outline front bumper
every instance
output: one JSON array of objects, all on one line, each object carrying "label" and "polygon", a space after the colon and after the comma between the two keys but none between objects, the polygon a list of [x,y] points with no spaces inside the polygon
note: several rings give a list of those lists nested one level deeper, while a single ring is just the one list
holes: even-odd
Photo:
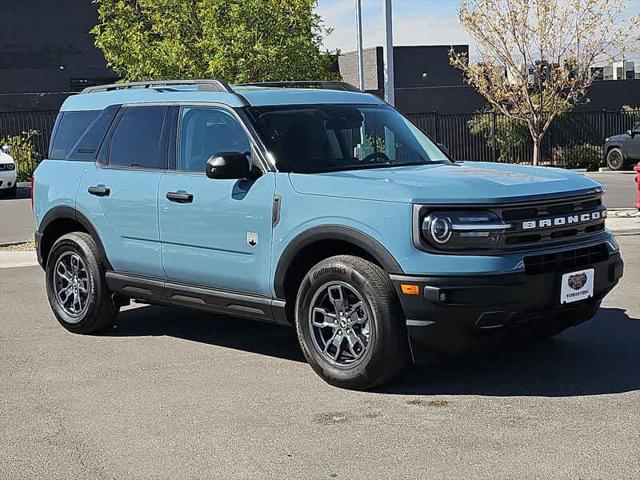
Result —
[{"label": "front bumper", "polygon": [[0,170],[0,190],[12,188],[16,185],[17,175],[15,170]]},{"label": "front bumper", "polygon": [[[391,279],[400,299],[407,321],[407,328],[415,360],[419,361],[419,351],[431,348],[452,352],[468,350],[478,345],[504,337],[508,333],[520,333],[532,329],[524,327],[537,327],[551,331],[558,330],[586,321],[594,316],[601,301],[617,283],[623,274],[623,262],[618,251],[607,255],[606,259],[586,265],[543,272],[532,272],[521,271],[516,273],[467,276],[442,276],[434,277],[393,275]],[[592,298],[564,305],[560,304],[560,281],[562,274],[594,267],[594,289]],[[404,283],[419,286],[419,295],[404,295],[399,286]]]}]

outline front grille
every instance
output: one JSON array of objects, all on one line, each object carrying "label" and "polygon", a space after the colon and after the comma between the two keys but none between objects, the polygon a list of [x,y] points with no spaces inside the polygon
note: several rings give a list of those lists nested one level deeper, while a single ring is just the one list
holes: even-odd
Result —
[{"label": "front grille", "polygon": [[603,243],[593,246],[563,251],[554,253],[529,256],[524,256],[525,274],[536,274],[565,271],[569,269],[587,267],[596,263],[607,260],[609,256],[607,245]]},{"label": "front grille", "polygon": [[604,230],[605,226],[606,209],[602,201],[601,194],[591,196],[545,202],[537,204],[504,207],[497,212],[503,221],[512,227],[505,234],[503,238],[503,245],[507,248],[527,247],[544,243],[551,243],[558,244],[567,243]]}]

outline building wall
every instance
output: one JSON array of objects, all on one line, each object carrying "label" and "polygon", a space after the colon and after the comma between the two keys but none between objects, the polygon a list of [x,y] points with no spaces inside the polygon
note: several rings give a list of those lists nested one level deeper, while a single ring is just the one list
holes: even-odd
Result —
[{"label": "building wall", "polygon": [[[364,76],[364,90],[377,90],[383,88],[383,63],[382,59],[383,51],[382,47],[367,48],[363,50]],[[340,55],[338,59],[339,71],[343,80],[353,85],[358,86],[358,71],[359,69],[357,52],[349,52]]]},{"label": "building wall", "polygon": [[[488,105],[484,97],[466,83],[461,72],[450,65],[448,55],[450,46],[423,46],[411,47],[399,46],[394,48],[394,59],[396,94],[396,107],[404,113],[468,113],[485,109]],[[589,101],[576,107],[577,111],[591,111],[598,110],[619,111],[623,105],[640,106],[640,80],[623,80],[619,81],[595,81],[588,93]],[[381,46],[364,50],[365,68],[365,90],[382,97],[384,96],[383,68],[383,50]],[[357,52],[350,52],[339,57],[340,72],[345,81],[357,85]],[[468,46],[452,46],[458,52],[468,53]]]},{"label": "building wall", "polygon": [[[115,79],[113,72],[106,68],[106,63],[100,51],[94,47],[94,37],[88,32],[97,22],[96,6],[89,0],[1,0],[0,33],[0,107],[6,109],[9,104],[16,106],[23,103],[26,108],[30,103],[17,100],[17,93],[65,92],[71,90],[71,79]],[[39,105],[48,104],[55,105],[56,101],[48,103],[59,96],[30,97],[34,103]]]}]

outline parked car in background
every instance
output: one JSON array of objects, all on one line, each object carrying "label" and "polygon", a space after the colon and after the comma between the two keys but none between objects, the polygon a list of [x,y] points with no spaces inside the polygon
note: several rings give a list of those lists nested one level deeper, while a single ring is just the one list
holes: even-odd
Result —
[{"label": "parked car in background", "polygon": [[610,137],[605,139],[604,152],[607,165],[611,170],[622,170],[634,163],[640,161],[640,123],[639,123],[626,133]]},{"label": "parked car in background", "polygon": [[6,145],[0,149],[0,194],[12,196],[15,196],[17,190],[16,169],[16,165],[13,157],[9,155],[10,147]]},{"label": "parked car in background", "polygon": [[180,306],[294,325],[304,356],[319,375],[332,385],[365,390],[390,380],[428,349],[461,350],[481,339],[546,338],[594,317],[603,299],[624,274],[618,243],[606,228],[602,186],[577,172],[497,163],[454,162],[410,121],[377,97],[336,82],[321,85],[326,89],[299,88],[307,83],[232,86],[211,80],[150,82],[93,87],[66,100],[57,119],[48,157],[35,171],[33,191],[38,260],[46,272],[47,295],[54,314],[66,330],[89,335],[108,328],[130,299],[156,304]]}]

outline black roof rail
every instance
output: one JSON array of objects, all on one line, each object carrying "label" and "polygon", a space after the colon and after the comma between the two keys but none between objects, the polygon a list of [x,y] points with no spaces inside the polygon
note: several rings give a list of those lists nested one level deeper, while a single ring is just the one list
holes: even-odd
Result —
[{"label": "black roof rail", "polygon": [[93,86],[85,88],[81,93],[88,93],[112,91],[116,90],[140,88],[142,89],[149,88],[156,88],[178,86],[193,85],[197,86],[198,90],[224,92],[233,93],[233,91],[226,82],[219,80],[213,80],[203,79],[201,80],[160,80],[148,81],[124,82],[112,84]]},{"label": "black roof rail", "polygon": [[253,86],[262,87],[285,88],[312,88],[344,91],[361,92],[361,90],[353,85],[346,82],[338,81],[284,81],[280,82],[257,82],[240,84],[237,86]]}]

